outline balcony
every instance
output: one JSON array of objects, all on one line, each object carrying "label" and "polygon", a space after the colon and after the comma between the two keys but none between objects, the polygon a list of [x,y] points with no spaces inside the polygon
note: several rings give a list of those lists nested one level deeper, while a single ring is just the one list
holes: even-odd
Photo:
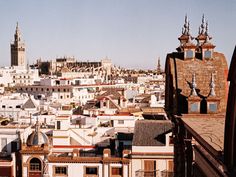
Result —
[{"label": "balcony", "polygon": [[158,171],[160,170],[151,171],[139,170],[135,172],[135,177],[174,177],[174,173],[170,171]]}]

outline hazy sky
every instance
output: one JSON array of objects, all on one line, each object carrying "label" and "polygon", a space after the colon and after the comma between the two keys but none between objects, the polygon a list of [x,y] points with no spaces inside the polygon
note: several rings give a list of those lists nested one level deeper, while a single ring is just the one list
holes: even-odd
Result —
[{"label": "hazy sky", "polygon": [[99,61],[107,56],[116,65],[129,68],[136,68],[155,69],[158,57],[161,58],[162,67],[164,67],[165,59],[167,53],[175,51],[179,44],[178,37],[180,36],[185,14],[189,16],[191,32],[193,36],[197,36],[198,28],[201,22],[203,12],[209,24],[209,33],[213,37],[212,41],[216,46],[215,50],[224,53],[229,62],[236,42],[236,0],[130,0],[0,0],[0,66],[10,66],[10,43],[13,39],[16,23],[18,20],[22,36],[27,46],[27,58],[30,64],[34,62],[39,58],[46,60],[54,59],[57,57],[72,56],[81,61]]}]

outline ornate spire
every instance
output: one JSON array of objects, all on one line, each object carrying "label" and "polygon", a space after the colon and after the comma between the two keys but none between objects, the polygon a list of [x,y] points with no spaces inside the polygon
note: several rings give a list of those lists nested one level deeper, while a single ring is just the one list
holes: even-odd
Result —
[{"label": "ornate spire", "polygon": [[206,23],[206,28],[205,32],[206,38],[206,42],[207,42],[213,38],[209,36],[208,31],[208,20]]},{"label": "ornate spire", "polygon": [[196,78],[195,74],[195,72],[192,76],[192,87],[191,96],[197,96],[196,87],[197,86],[196,81],[196,80],[195,76]]},{"label": "ornate spire", "polygon": [[205,20],[204,13],[202,17],[202,22],[201,27],[200,25],[201,30],[199,34],[204,34],[205,26]]},{"label": "ornate spire", "polygon": [[180,42],[180,46],[177,49],[177,51],[182,52],[184,51],[183,47],[185,47],[187,45],[192,47],[196,46],[191,42],[193,38],[190,33],[190,21],[189,23],[188,18],[186,14],[185,16],[185,21],[184,25],[182,29],[182,35],[178,38]]},{"label": "ornate spire", "polygon": [[187,36],[188,30],[188,18],[186,14],[185,16],[185,21],[184,26],[182,32],[182,34],[186,34]]},{"label": "ornate spire", "polygon": [[210,91],[209,96],[216,96],[214,88],[215,88],[214,77],[213,72],[211,75],[211,80],[209,85],[210,87]]}]

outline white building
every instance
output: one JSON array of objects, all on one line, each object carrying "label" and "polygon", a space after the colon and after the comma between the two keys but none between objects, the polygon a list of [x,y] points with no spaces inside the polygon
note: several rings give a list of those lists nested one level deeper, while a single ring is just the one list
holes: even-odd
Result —
[{"label": "white building", "polygon": [[168,174],[173,174],[173,165],[174,151],[172,139],[172,125],[171,121],[167,120],[140,120],[136,121],[133,140],[132,145],[132,153],[131,157],[132,161],[131,163],[132,167],[132,177],[147,176],[168,176]]},{"label": "white building", "polygon": [[39,76],[38,69],[25,68],[20,66],[14,66],[12,67],[6,67],[0,68],[0,84],[4,85],[5,87],[9,86],[22,85],[32,85],[36,82],[40,80]]},{"label": "white building", "polygon": [[[29,123],[30,116],[38,111],[39,102],[32,97],[25,94],[14,93],[14,94],[3,96],[0,99],[0,115],[4,117],[8,117],[13,119],[14,121],[18,121],[24,123],[28,122]],[[26,118],[29,120],[24,120],[24,118]],[[22,119],[22,120],[19,119],[23,118]]]}]

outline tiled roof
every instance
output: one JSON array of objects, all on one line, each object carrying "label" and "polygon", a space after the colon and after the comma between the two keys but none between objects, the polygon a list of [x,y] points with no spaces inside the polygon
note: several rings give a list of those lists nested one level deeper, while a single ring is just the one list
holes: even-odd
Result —
[{"label": "tiled roof", "polygon": [[30,97],[24,104],[22,107],[24,109],[32,109],[38,107],[36,105]]},{"label": "tiled roof", "polygon": [[137,120],[135,124],[135,127],[133,141],[133,146],[164,146],[165,144],[165,134],[171,132],[172,126],[172,125],[171,121],[167,120]]}]

